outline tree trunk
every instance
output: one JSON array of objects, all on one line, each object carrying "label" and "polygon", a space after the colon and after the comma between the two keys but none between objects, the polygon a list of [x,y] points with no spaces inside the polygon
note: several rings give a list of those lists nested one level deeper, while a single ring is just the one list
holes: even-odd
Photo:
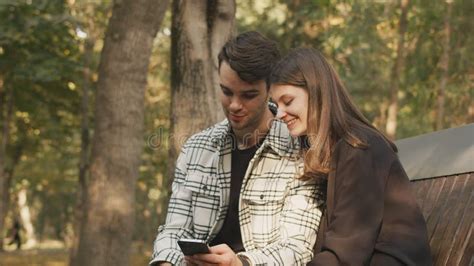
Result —
[{"label": "tree trunk", "polygon": [[14,174],[16,166],[17,166],[23,153],[24,145],[22,141],[15,146],[11,158],[12,159],[11,164],[9,167],[4,169],[4,173],[5,183],[4,190],[2,194],[2,199],[1,199],[5,207],[4,214],[4,218],[6,217],[9,211],[10,201],[10,189]]},{"label": "tree trunk", "polygon": [[[0,141],[0,202],[0,253],[4,250],[3,246],[4,234],[4,226],[5,214],[5,208],[7,205],[5,197],[8,192],[5,192],[6,185],[6,181],[3,174],[4,172],[4,162],[6,154],[5,155],[5,150],[3,147],[5,140],[3,129],[2,131],[2,138]],[[5,124],[4,114],[5,100],[5,96],[3,76],[0,74],[0,118],[3,123],[2,129],[4,128]]]},{"label": "tree trunk", "polygon": [[437,102],[436,119],[436,123],[435,130],[439,130],[443,129],[444,125],[445,101],[445,94],[446,86],[449,74],[450,48],[451,25],[450,20],[451,20],[452,6],[452,0],[446,0],[447,8],[445,15],[444,28],[443,51],[440,63],[441,74],[441,78],[437,94]]},{"label": "tree trunk", "polygon": [[74,214],[74,228],[72,237],[69,261],[69,265],[74,266],[79,266],[77,258],[78,253],[79,239],[80,232],[82,231],[81,222],[84,218],[84,205],[85,205],[87,186],[86,177],[89,164],[89,105],[89,94],[91,90],[91,70],[90,68],[92,64],[93,51],[95,40],[92,36],[86,39],[84,46],[84,61],[82,94],[81,109],[81,147],[79,168],[78,185],[76,196],[76,204]]},{"label": "tree trunk", "polygon": [[[0,222],[0,226],[4,227],[5,225],[5,219],[7,215],[9,210],[10,198],[10,189],[12,178],[13,177],[6,172],[4,172],[3,177],[4,182],[2,186],[2,191],[0,191],[1,195],[0,201],[1,199],[2,203],[2,211],[1,216],[2,221]],[[3,249],[3,235],[2,233],[2,237],[0,240],[1,249],[0,250],[1,252]]]},{"label": "tree trunk", "polygon": [[21,221],[22,227],[25,229],[26,235],[25,234],[26,240],[25,247],[28,248],[34,247],[37,244],[34,228],[32,223],[30,210],[28,205],[27,202],[27,192],[26,188],[23,187],[18,193],[18,205]]},{"label": "tree trunk", "polygon": [[379,114],[374,118],[373,123],[375,127],[380,129],[384,126],[386,125],[387,117],[388,101],[384,100],[379,104],[378,108],[379,112],[378,112]]},{"label": "tree trunk", "polygon": [[474,123],[474,99],[471,98],[470,105],[466,108],[468,109],[467,112],[467,123]]},{"label": "tree trunk", "polygon": [[410,2],[409,0],[401,0],[401,13],[399,23],[399,32],[396,58],[392,69],[391,76],[389,91],[390,91],[390,103],[388,109],[387,121],[386,126],[386,132],[389,138],[394,139],[396,138],[397,121],[398,109],[398,93],[399,89],[400,79],[402,68],[404,64],[404,54],[405,34],[407,30],[408,23],[407,18],[408,9]]},{"label": "tree trunk", "polygon": [[0,107],[0,114],[3,118],[2,137],[0,144],[0,210],[0,251],[3,250],[4,230],[4,224],[5,218],[7,214],[9,198],[9,187],[11,180],[11,176],[7,176],[6,169],[7,146],[9,142],[10,136],[10,123],[12,118],[13,112],[13,88],[6,89],[5,87],[2,87],[2,91],[4,97],[2,97],[2,103]]},{"label": "tree trunk", "polygon": [[[171,118],[169,159],[169,176],[173,177],[175,161],[184,141],[193,134],[208,127],[224,118],[220,105],[219,96],[218,62],[217,55],[224,44],[232,36],[235,14],[235,0],[195,0],[191,1],[181,0],[174,0],[172,24],[171,85],[172,90],[171,99],[170,118]],[[169,188],[172,180],[168,179],[167,187]]]},{"label": "tree trunk", "polygon": [[115,2],[106,34],[100,62],[95,111],[95,129],[92,145],[90,175],[87,185],[87,196],[85,204],[85,213],[79,243],[78,264],[91,266],[114,265],[129,265],[130,251],[134,222],[135,188],[143,142],[144,104],[144,94],[147,82],[147,74],[153,41],[166,10],[168,1],[139,0],[124,0]]}]

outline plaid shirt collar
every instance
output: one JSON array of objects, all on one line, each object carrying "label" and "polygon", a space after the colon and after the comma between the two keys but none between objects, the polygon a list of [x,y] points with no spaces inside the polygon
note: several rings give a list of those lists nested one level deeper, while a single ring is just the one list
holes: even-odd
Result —
[{"label": "plaid shirt collar", "polygon": [[[289,134],[287,127],[281,120],[274,119],[272,122],[272,125],[262,145],[264,146],[268,146],[277,153],[280,157],[292,157],[297,156],[298,152],[300,148],[300,144],[297,138],[292,138]],[[216,149],[219,150],[223,149],[228,140],[230,140],[231,128],[229,121],[226,119],[216,125],[213,132],[212,141],[213,144]]]}]

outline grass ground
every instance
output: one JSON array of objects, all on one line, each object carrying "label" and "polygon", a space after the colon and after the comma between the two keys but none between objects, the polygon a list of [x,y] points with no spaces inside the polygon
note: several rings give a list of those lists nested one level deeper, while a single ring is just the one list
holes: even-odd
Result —
[{"label": "grass ground", "polygon": [[[66,250],[29,250],[27,251],[17,251],[0,253],[0,265],[3,266],[68,266],[68,254]],[[148,257],[144,255],[134,254],[132,258],[131,266],[146,266],[148,263]]]},{"label": "grass ground", "polygon": [[[38,248],[22,250],[14,250],[8,249],[4,252],[0,252],[0,266],[68,266],[68,250],[59,245],[39,245]],[[141,252],[135,251],[132,253],[131,266],[145,266],[148,264],[150,255],[146,252]],[[133,249],[136,250],[135,246]]]}]

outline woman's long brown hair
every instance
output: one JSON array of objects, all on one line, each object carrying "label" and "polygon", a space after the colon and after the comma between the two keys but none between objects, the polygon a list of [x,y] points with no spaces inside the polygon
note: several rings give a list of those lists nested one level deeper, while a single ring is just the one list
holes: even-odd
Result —
[{"label": "woman's long brown hair", "polygon": [[335,144],[342,138],[354,147],[367,148],[368,144],[358,132],[365,128],[381,134],[396,152],[396,146],[371,124],[358,109],[352,101],[337,73],[320,52],[311,48],[298,48],[293,50],[276,65],[269,78],[268,84],[291,85],[301,87],[307,90],[309,95],[307,129],[307,135],[311,146],[305,153],[303,179],[326,177],[330,169],[332,151]]}]

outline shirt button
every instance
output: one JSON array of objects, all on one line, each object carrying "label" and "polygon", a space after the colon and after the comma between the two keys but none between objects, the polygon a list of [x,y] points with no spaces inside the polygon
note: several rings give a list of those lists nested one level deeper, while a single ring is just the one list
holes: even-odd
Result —
[{"label": "shirt button", "polygon": [[207,185],[204,185],[203,188],[204,190],[208,190],[208,189]]},{"label": "shirt button", "polygon": [[263,193],[261,196],[260,194],[260,199],[263,199],[264,197]]}]

